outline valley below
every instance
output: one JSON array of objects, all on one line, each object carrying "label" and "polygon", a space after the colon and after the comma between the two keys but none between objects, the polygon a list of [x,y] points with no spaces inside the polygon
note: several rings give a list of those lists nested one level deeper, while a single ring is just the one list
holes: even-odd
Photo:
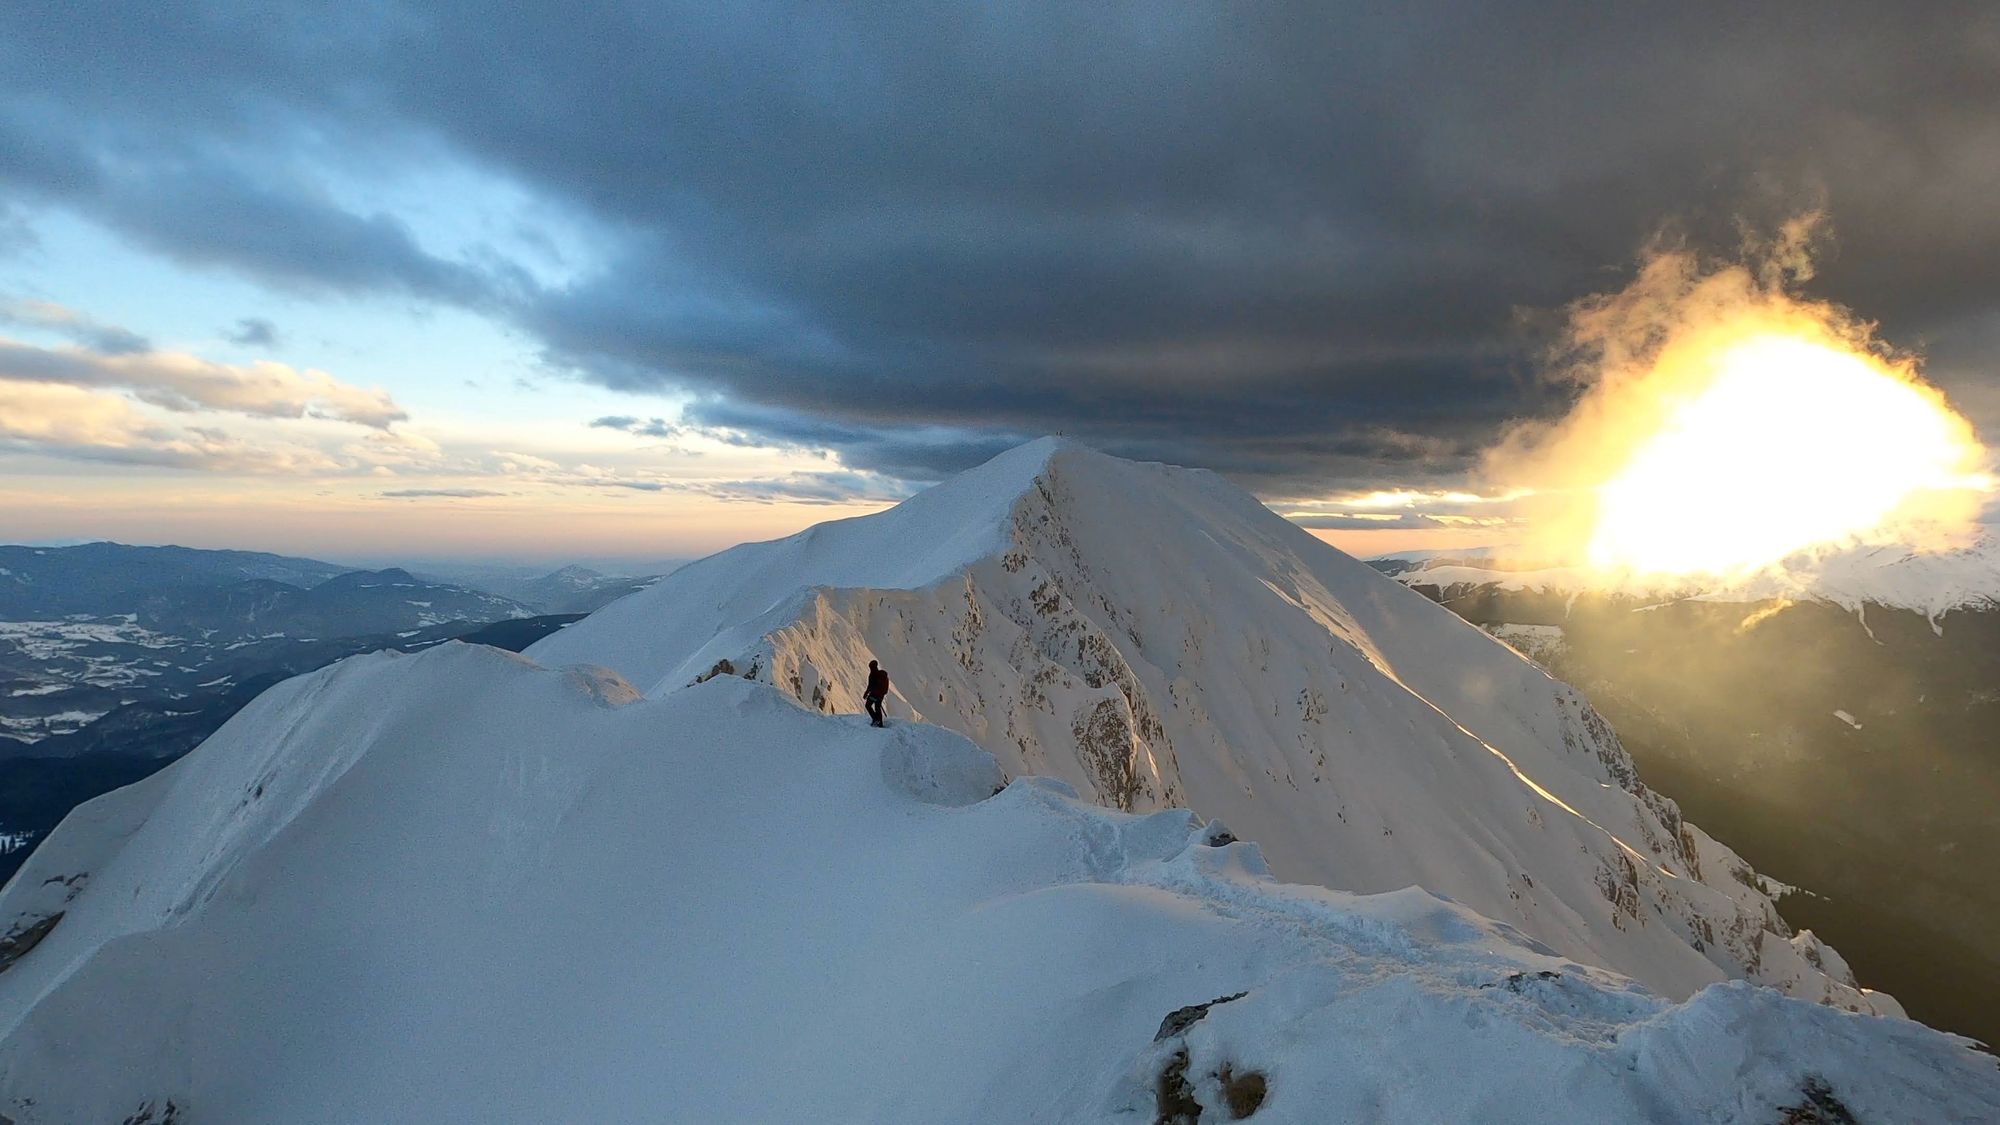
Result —
[{"label": "valley below", "polygon": [[1524,589],[1497,574],[1467,581],[1461,571],[1403,570],[1396,577],[1491,633],[1582,691],[1613,725],[1647,781],[1773,878],[1794,888],[1780,899],[1786,917],[1839,947],[1859,976],[1897,995],[1918,1018],[1994,1043],[2000,1037],[2000,886],[1991,875],[2000,848],[2000,607],[1973,603],[1939,613],[1870,601],[1844,605],[1809,599],[1640,598],[1560,589]]},{"label": "valley below", "polygon": [[646,582],[571,567],[545,576],[495,582],[513,596],[395,569],[372,571],[256,553],[136,547],[105,543],[68,548],[0,547],[0,879],[8,877],[72,806],[144,777],[191,750],[258,695],[279,682],[354,655],[381,650],[415,652],[455,639],[518,650]]}]

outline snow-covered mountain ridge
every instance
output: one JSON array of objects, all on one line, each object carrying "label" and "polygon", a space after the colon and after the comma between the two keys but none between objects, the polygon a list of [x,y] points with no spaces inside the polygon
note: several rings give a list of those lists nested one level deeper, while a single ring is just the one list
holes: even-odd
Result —
[{"label": "snow-covered mountain ridge", "polygon": [[1363,897],[1270,882],[1257,849],[1178,809],[1137,816],[1084,804],[1051,779],[1002,780],[993,758],[938,727],[905,722],[885,732],[797,707],[771,687],[727,676],[648,699],[605,671],[545,669],[490,649],[455,644],[421,654],[360,657],[276,687],[173,768],[79,809],[0,896],[0,1111],[23,1125],[96,1121],[1159,1122],[1548,1122],[1988,1121],[2000,1110],[1992,1059],[1915,1023],[1852,1015],[1736,983],[1670,1005],[1614,975],[1553,955],[1507,927],[1417,889]]},{"label": "snow-covered mountain ridge", "polygon": [[[1833,951],[1785,931],[1742,863],[1638,784],[1610,732],[1564,687],[1432,604],[1307,537],[1218,479],[1043,441],[889,511],[701,562],[516,657],[470,644],[356,658],[273,687],[175,766],[77,809],[0,894],[0,1112],[22,1125],[95,1121],[1171,1122],[1981,1122],[2000,1118],[2000,1070],[1964,1042],[1905,1020],[1846,1012],[1895,1006],[1853,987]],[[874,731],[850,711],[869,654],[896,674],[898,722]],[[1340,890],[1276,883],[1268,869],[1326,875]],[[1791,992],[1720,981],[1738,970]]]},{"label": "snow-covered mountain ridge", "polygon": [[1621,971],[1674,998],[1724,978],[1745,978],[1843,1007],[1901,1013],[1891,998],[1858,989],[1837,954],[1785,925],[1748,866],[1640,782],[1615,737],[1578,694],[1451,614],[1308,535],[1211,473],[1116,460],[1073,443],[1043,438],[877,515],[819,525],[789,539],[735,548],[694,564],[527,650],[540,664],[601,664],[653,695],[724,673],[770,682],[817,710],[858,712],[867,659],[879,658],[893,675],[891,714],[954,728],[994,754],[1008,774],[1056,776],[1107,807],[1142,811],[1184,805],[1260,843],[1281,878],[1366,893],[1421,885],[1519,929],[1571,958]]}]

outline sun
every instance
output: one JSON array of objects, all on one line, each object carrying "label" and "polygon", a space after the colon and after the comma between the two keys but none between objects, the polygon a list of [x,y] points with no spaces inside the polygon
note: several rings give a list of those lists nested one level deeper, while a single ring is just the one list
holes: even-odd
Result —
[{"label": "sun", "polygon": [[1984,453],[1969,423],[1907,369],[1834,337],[1764,332],[1731,339],[1704,339],[1696,353],[1661,357],[1678,369],[1650,413],[1658,425],[1629,445],[1630,453],[1595,490],[1596,515],[1586,551],[1593,567],[1630,574],[1740,576],[1773,566],[1801,551],[1869,538],[1898,520],[1920,515],[1927,502],[1942,494],[1982,488]]},{"label": "sun", "polygon": [[1896,544],[1920,552],[1959,547],[1978,534],[1980,515],[1996,491],[1987,456],[1971,424],[1921,375],[1918,358],[1880,339],[1876,324],[1837,303],[1811,298],[1799,289],[1812,276],[1811,248],[1824,215],[1800,215],[1767,241],[1747,235],[1742,260],[1712,257],[1680,245],[1650,249],[1626,286],[1572,302],[1544,373],[1551,383],[1578,391],[1561,417],[1526,419],[1504,428],[1480,464],[1483,483],[1522,488],[1520,560],[1584,567],[1606,588],[1659,589],[1664,578],[1710,590],[1753,585],[1808,586],[1844,547]]}]

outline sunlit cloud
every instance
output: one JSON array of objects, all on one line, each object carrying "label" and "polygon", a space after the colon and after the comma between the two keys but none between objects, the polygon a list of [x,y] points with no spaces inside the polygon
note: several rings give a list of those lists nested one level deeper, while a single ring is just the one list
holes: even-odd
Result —
[{"label": "sunlit cloud", "polygon": [[81,446],[124,446],[162,439],[166,434],[121,397],[63,385],[27,384],[0,380],[0,435],[17,440]]},{"label": "sunlit cloud", "polygon": [[784,502],[810,504],[894,503],[910,496],[916,488],[904,482],[867,472],[832,471],[828,472],[795,472],[767,479],[708,482],[701,486],[702,491],[719,499],[771,503]]},{"label": "sunlit cloud", "polygon": [[413,488],[380,492],[383,498],[398,499],[441,498],[446,499],[469,499],[503,497],[511,494],[496,490],[473,488]]},{"label": "sunlit cloud", "polygon": [[326,472],[340,469],[340,462],[318,451],[300,446],[270,447],[244,442],[213,426],[165,426],[119,395],[67,385],[0,381],[0,447],[80,460],[252,474]]},{"label": "sunlit cloud", "polygon": [[686,427],[668,422],[661,417],[643,418],[627,415],[613,415],[596,418],[589,423],[591,428],[618,430],[640,436],[660,438],[675,438],[687,432]]},{"label": "sunlit cloud", "polygon": [[1921,375],[1916,357],[1890,349],[1854,312],[1800,296],[1796,286],[1811,276],[1808,246],[1819,219],[1806,215],[1739,261],[1713,261],[1679,247],[1656,248],[1627,288],[1574,304],[1555,375],[1578,389],[1574,407],[1556,422],[1519,424],[1488,454],[1483,476],[1534,492],[1526,506],[1536,522],[1533,550],[1546,557],[1587,561],[1607,574],[1669,574],[1737,578],[1773,568],[1807,566],[1820,554],[1861,543],[1949,544],[1967,534],[1991,487],[1985,452],[1968,422]]},{"label": "sunlit cloud", "polygon": [[1437,529],[1451,526],[1447,521],[1420,513],[1349,512],[1311,515],[1292,515],[1287,518],[1302,528],[1322,530],[1384,531],[1410,529]]},{"label": "sunlit cloud", "polygon": [[495,454],[496,470],[503,474],[518,476],[534,476],[562,471],[562,465],[551,459],[528,453],[503,451]]},{"label": "sunlit cloud", "polygon": [[78,311],[53,302],[0,296],[0,324],[50,332],[96,352],[108,355],[127,355],[150,351],[153,345],[144,337],[121,327],[103,324]]},{"label": "sunlit cloud", "polygon": [[316,417],[382,429],[408,417],[385,390],[363,388],[344,383],[321,371],[296,369],[273,361],[231,366],[187,354],[149,351],[109,353],[78,347],[45,348],[0,336],[0,380],[123,390],[142,402],[177,412],[208,410],[276,418]]},{"label": "sunlit cloud", "polygon": [[915,492],[916,485],[886,474],[846,468],[823,450],[766,446],[733,429],[685,423],[658,416],[608,415],[590,419],[585,428],[667,440],[667,444],[633,445],[629,450],[598,446],[595,454],[620,462],[612,466],[590,461],[561,461],[522,452],[494,453],[491,471],[553,487],[676,493],[738,503],[825,505],[876,505],[896,502]]},{"label": "sunlit cloud", "polygon": [[339,451],[354,463],[372,468],[399,470],[440,466],[446,461],[446,453],[439,443],[421,434],[401,429],[371,431],[356,441],[344,442]]},{"label": "sunlit cloud", "polygon": [[1320,503],[1324,506],[1359,509],[1432,508],[1440,506],[1455,506],[1505,504],[1528,495],[1528,490],[1516,488],[1490,495],[1454,490],[1426,490],[1404,489],[1375,490],[1330,498]]},{"label": "sunlit cloud", "polygon": [[73,461],[166,467],[225,474],[306,476],[361,472],[381,473],[438,462],[442,454],[437,444],[419,435],[389,428],[407,415],[384,390],[360,388],[319,371],[266,362],[243,365],[222,364],[189,354],[155,350],[145,337],[52,301],[0,298],[0,322],[71,342],[53,347],[0,336],[0,441],[11,451]]},{"label": "sunlit cloud", "polygon": [[[1275,509],[1298,526],[1315,531],[1369,532],[1379,534],[1401,532],[1483,531],[1492,536],[1507,537],[1522,523],[1517,504],[1529,494],[1525,489],[1505,489],[1489,494],[1457,489],[1403,487],[1366,490],[1314,499],[1275,501]],[[1346,544],[1366,551],[1366,545],[1359,538],[1347,537]]]}]

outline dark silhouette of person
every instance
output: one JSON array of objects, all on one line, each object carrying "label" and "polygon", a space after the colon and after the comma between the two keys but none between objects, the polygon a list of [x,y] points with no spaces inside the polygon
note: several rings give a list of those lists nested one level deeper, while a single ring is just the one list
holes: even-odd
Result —
[{"label": "dark silhouette of person", "polygon": [[864,703],[871,720],[871,726],[878,727],[885,726],[883,702],[889,689],[889,678],[886,670],[879,667],[876,661],[872,660],[869,663],[869,672],[866,689],[864,693]]}]

